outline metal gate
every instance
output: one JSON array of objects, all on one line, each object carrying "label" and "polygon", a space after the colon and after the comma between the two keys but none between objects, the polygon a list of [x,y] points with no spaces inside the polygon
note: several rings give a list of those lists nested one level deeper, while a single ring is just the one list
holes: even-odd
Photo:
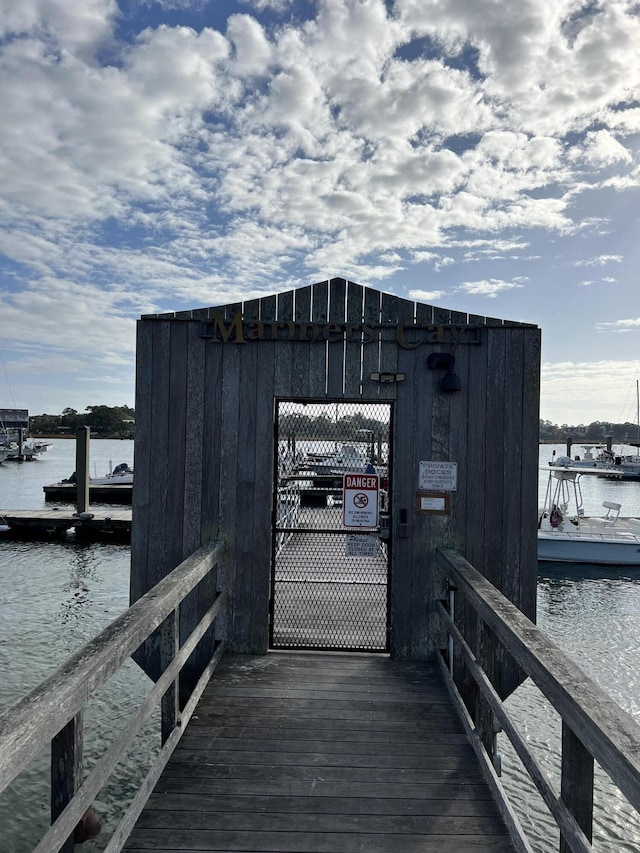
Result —
[{"label": "metal gate", "polygon": [[[276,415],[276,469],[273,505],[273,551],[270,613],[270,643],[272,648],[385,651],[389,648],[388,606],[390,479],[391,405],[387,403],[306,403],[278,401]],[[373,523],[375,501],[369,501],[370,515],[360,517],[349,512],[350,490],[344,492],[345,474],[369,475],[366,481],[356,477],[346,484],[378,484],[376,527],[355,525]],[[364,502],[374,494],[370,491],[354,496]]]}]

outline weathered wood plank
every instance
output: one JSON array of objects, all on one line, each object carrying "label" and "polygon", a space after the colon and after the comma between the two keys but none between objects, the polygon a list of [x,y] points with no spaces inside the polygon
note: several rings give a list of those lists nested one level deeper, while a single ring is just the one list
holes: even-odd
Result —
[{"label": "weathered wood plank", "polygon": [[[310,345],[309,372],[309,394],[310,398],[323,399],[326,395],[326,365],[327,345],[323,338],[319,338],[316,342]],[[328,321],[328,280],[313,285],[312,292],[312,319],[314,323],[322,325]]]},{"label": "weathered wood plank", "polygon": [[[306,398],[309,393],[309,376],[310,354],[312,347],[308,344],[302,342],[295,346],[291,377],[292,385],[292,394],[299,398]],[[294,290],[294,320],[299,323],[311,323],[311,304],[312,290],[309,286]]]},{"label": "weathered wood plank", "polygon": [[[345,367],[344,372],[345,394],[346,398],[359,398],[362,393],[361,371],[362,367],[362,351],[363,347],[361,334],[357,334],[352,341],[348,334],[345,346]],[[364,288],[352,282],[347,282],[347,295],[346,318],[347,322],[358,326],[362,323],[363,313],[363,302]]]},{"label": "weathered wood plank", "polygon": [[[327,330],[328,339],[327,348],[327,393],[329,397],[342,397],[344,388],[344,331],[332,331],[330,325]],[[345,321],[345,315],[346,281],[341,278],[334,278],[329,281],[329,323],[339,328]]]},{"label": "weathered wood plank", "polygon": [[[469,743],[457,741],[462,725],[451,703],[441,703],[443,685],[434,679],[434,664],[397,664],[386,657],[278,653],[260,657],[227,657],[220,665],[216,679],[208,685],[195,715],[125,846],[128,851],[148,849],[243,851],[385,851],[509,851],[514,849]],[[394,728],[392,737],[385,737],[384,720],[409,720],[414,728]],[[344,678],[349,671],[361,674],[361,689],[348,690]],[[290,675],[300,671],[305,681],[297,699]],[[376,691],[363,690],[367,676],[376,680]],[[323,675],[316,688],[309,683],[312,670]],[[438,743],[432,739],[434,726],[444,733]],[[362,737],[380,727],[377,738]],[[261,678],[250,686],[253,671]],[[437,700],[435,706],[428,699],[432,691]],[[455,735],[452,742],[445,741],[446,733]],[[265,711],[271,724],[264,728]]]}]

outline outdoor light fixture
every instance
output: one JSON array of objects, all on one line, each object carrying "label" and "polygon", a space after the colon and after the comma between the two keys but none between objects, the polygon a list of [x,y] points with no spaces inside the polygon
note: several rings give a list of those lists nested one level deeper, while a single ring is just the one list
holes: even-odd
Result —
[{"label": "outdoor light fixture", "polygon": [[406,376],[404,373],[378,372],[370,373],[370,380],[382,383],[391,383],[405,380]]},{"label": "outdoor light fixture", "polygon": [[427,359],[427,366],[429,370],[444,369],[446,372],[440,383],[440,390],[444,392],[452,392],[461,390],[461,382],[459,376],[454,373],[455,357],[448,353],[438,353],[434,352],[429,355]]}]

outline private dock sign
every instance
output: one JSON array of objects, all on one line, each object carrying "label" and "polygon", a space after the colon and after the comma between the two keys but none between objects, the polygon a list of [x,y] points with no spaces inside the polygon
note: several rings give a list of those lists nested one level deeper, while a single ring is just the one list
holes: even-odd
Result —
[{"label": "private dock sign", "polygon": [[379,476],[375,474],[364,474],[350,473],[343,476],[343,523],[345,527],[377,528],[378,524],[379,489]]}]

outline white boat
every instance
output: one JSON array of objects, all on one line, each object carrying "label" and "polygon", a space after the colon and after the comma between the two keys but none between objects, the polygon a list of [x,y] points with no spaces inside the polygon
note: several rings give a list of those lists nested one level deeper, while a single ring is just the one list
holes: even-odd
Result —
[{"label": "white boat", "polygon": [[320,454],[308,453],[302,463],[305,469],[316,474],[340,474],[352,472],[364,472],[370,463],[368,456],[362,449],[350,444],[343,444],[331,454]]},{"label": "white boat", "polygon": [[[557,468],[598,469],[594,472],[604,478],[623,480],[640,480],[640,455],[617,454],[607,446],[587,444],[582,446],[583,450],[583,455],[573,459],[568,456],[561,456],[551,461],[549,465]],[[633,442],[631,446],[637,446]]]},{"label": "white boat", "polygon": [[[101,477],[90,477],[89,482],[89,487],[115,486],[132,485],[134,470],[126,463],[120,463],[107,474]],[[75,486],[77,482],[76,472],[73,472],[70,477],[59,482],[43,487],[45,489],[55,489],[56,487]]]},{"label": "white boat", "polygon": [[539,513],[538,526],[538,559],[542,561],[640,567],[640,519],[620,517],[621,504],[609,501],[603,501],[604,514],[600,516],[587,516],[584,511],[580,484],[580,476],[600,473],[598,468],[571,468],[567,467],[550,470],[544,504]]}]

